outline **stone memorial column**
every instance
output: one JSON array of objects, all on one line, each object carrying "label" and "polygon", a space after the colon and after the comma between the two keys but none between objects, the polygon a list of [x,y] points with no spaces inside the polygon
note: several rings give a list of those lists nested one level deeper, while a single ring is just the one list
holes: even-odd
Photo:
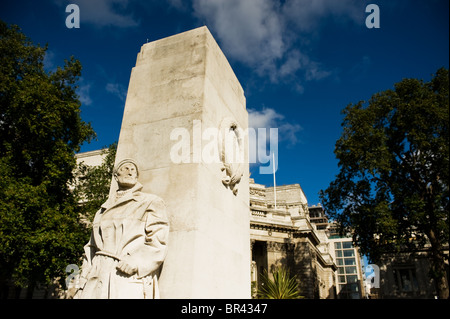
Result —
[{"label": "stone memorial column", "polygon": [[[159,286],[161,298],[250,298],[250,275],[249,194],[248,139],[245,133],[248,126],[248,117],[243,90],[227,60],[207,28],[202,27],[143,45],[131,74],[118,145],[116,161],[126,158],[133,158],[140,166],[139,180],[143,185],[143,191],[158,195],[165,201],[170,225],[168,252],[160,275]],[[230,160],[233,156],[241,160]]]}]

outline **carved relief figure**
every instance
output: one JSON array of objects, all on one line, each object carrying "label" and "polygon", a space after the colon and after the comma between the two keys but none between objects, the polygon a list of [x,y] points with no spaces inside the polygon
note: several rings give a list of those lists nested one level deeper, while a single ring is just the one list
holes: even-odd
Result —
[{"label": "carved relief figure", "polygon": [[223,164],[222,171],[225,173],[222,179],[222,183],[232,191],[235,196],[238,191],[238,185],[244,172],[244,148],[243,134],[236,121],[230,118],[225,118],[221,123],[219,132],[220,132],[218,147],[220,154],[220,158]]},{"label": "carved relief figure", "polygon": [[80,281],[80,287],[74,298],[159,298],[159,293],[157,276],[166,255],[169,227],[165,204],[162,199],[155,195],[141,192],[142,186],[137,180],[139,173],[137,164],[132,159],[124,159],[114,169],[114,177],[118,184],[118,190],[104,203],[96,214],[93,223],[91,238],[85,247],[85,252]]}]

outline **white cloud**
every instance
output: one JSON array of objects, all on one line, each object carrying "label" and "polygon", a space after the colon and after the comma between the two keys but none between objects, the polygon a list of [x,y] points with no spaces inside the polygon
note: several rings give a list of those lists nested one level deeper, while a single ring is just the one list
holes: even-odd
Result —
[{"label": "white cloud", "polygon": [[92,100],[90,96],[91,83],[86,83],[84,79],[81,77],[80,76],[79,82],[80,84],[77,89],[76,92],[78,94],[80,102],[85,105],[87,105],[87,106],[92,104]]},{"label": "white cloud", "polygon": [[[249,117],[249,126],[256,130],[259,128],[278,128],[278,135],[279,141],[286,141],[293,145],[298,142],[296,134],[303,128],[298,124],[294,123],[290,123],[285,120],[285,116],[277,112],[271,108],[265,108],[260,111],[252,109],[248,109]],[[269,138],[269,134],[266,134],[267,138]]]},{"label": "white cloud", "polygon": [[277,119],[281,119],[284,117],[280,114],[276,113],[276,111],[270,108],[267,108],[262,111],[258,111],[253,109],[248,109],[249,115],[249,126],[255,128],[262,128],[273,127],[274,124]]},{"label": "white cloud", "polygon": [[281,2],[270,0],[193,0],[194,14],[209,26],[229,58],[234,59],[252,68],[262,76],[266,76],[274,83],[288,80],[297,84],[293,85],[299,92],[303,91],[303,82],[320,80],[329,76],[333,73],[309,54],[305,44],[311,44],[311,40],[319,31],[321,23],[331,20],[337,22],[364,23],[365,14],[363,1],[351,0],[288,0]]},{"label": "white cloud", "polygon": [[92,99],[91,101],[89,90],[90,92],[91,85],[89,84],[84,84],[86,85],[79,86],[77,90],[77,93],[79,97],[80,102],[85,105],[87,105],[87,106],[92,104]]},{"label": "white cloud", "polygon": [[127,90],[122,84],[116,83],[107,83],[106,87],[105,88],[107,92],[111,93],[116,96],[122,101],[124,102],[126,98]]},{"label": "white cloud", "polygon": [[169,5],[179,10],[186,10],[187,8],[187,1],[183,0],[168,0],[166,1],[170,4]]},{"label": "white cloud", "polygon": [[310,33],[320,26],[320,23],[326,19],[333,18],[337,20],[346,21],[362,24],[365,18],[365,8],[364,1],[358,0],[287,0],[282,8],[282,13],[288,23],[289,23],[298,31],[304,33]]},{"label": "white cloud", "polygon": [[[328,77],[332,72],[327,70],[320,62],[314,61],[308,56],[296,49],[287,52],[285,60],[281,66],[276,74],[281,79],[294,76],[302,73],[302,78],[307,81],[316,81]],[[273,77],[276,75],[271,75]]]},{"label": "white cloud", "polygon": [[48,71],[54,71],[56,70],[55,59],[55,53],[52,51],[48,49],[47,49],[45,53],[43,61],[44,65],[44,69]]},{"label": "white cloud", "polygon": [[139,25],[139,22],[130,14],[123,13],[127,8],[130,2],[129,0],[54,0],[55,3],[61,6],[65,6],[72,3],[78,5],[80,9],[80,24],[87,23],[100,27],[110,26],[121,27],[135,27]]},{"label": "white cloud", "polygon": [[349,73],[353,75],[354,79],[361,80],[369,71],[372,64],[372,59],[368,56],[364,56],[350,69]]},{"label": "white cloud", "polygon": [[308,81],[316,80],[320,80],[329,76],[332,72],[328,70],[324,69],[320,63],[314,61],[310,61],[305,69],[305,79]]},{"label": "white cloud", "polygon": [[219,39],[230,57],[238,60],[251,66],[259,65],[262,69],[270,67],[271,60],[282,58],[285,50],[285,46],[282,34],[283,30],[279,15],[277,12],[277,5],[271,0],[247,0],[243,1],[239,0],[194,0],[193,3],[194,12],[200,19],[205,20],[210,27],[215,31]]},{"label": "white cloud", "polygon": [[[287,146],[296,144],[298,140],[296,134],[302,129],[300,125],[294,123],[290,123],[285,120],[285,116],[270,108],[265,108],[260,111],[252,109],[248,109],[249,115],[249,128],[253,128],[254,130],[249,129],[249,154],[250,164],[260,166],[260,174],[272,174],[274,167],[276,171],[277,164],[273,163],[272,155],[273,153],[277,161],[278,156],[279,142],[286,141],[290,144]],[[269,166],[265,165],[269,162]],[[275,164],[276,166],[271,166]]]},{"label": "white cloud", "polygon": [[286,59],[284,63],[280,66],[279,71],[279,75],[283,77],[287,76],[296,72],[304,66],[304,61],[301,61],[305,58],[304,56],[300,51],[296,50],[292,50],[290,53],[286,54]]}]

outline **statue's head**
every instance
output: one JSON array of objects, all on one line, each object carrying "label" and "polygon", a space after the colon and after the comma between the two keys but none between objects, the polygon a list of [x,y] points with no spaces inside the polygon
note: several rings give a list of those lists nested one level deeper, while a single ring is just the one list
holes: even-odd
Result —
[{"label": "statue's head", "polygon": [[124,159],[118,163],[115,167],[113,172],[115,180],[116,180],[120,189],[127,189],[131,188],[136,185],[139,174],[137,163],[132,159]]}]

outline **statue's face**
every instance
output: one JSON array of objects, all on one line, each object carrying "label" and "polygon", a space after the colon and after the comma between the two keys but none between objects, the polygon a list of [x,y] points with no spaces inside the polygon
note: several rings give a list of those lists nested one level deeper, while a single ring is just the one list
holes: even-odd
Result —
[{"label": "statue's face", "polygon": [[131,163],[125,163],[119,168],[116,174],[116,179],[118,183],[120,188],[130,188],[134,186],[137,182],[137,171],[135,165]]}]

